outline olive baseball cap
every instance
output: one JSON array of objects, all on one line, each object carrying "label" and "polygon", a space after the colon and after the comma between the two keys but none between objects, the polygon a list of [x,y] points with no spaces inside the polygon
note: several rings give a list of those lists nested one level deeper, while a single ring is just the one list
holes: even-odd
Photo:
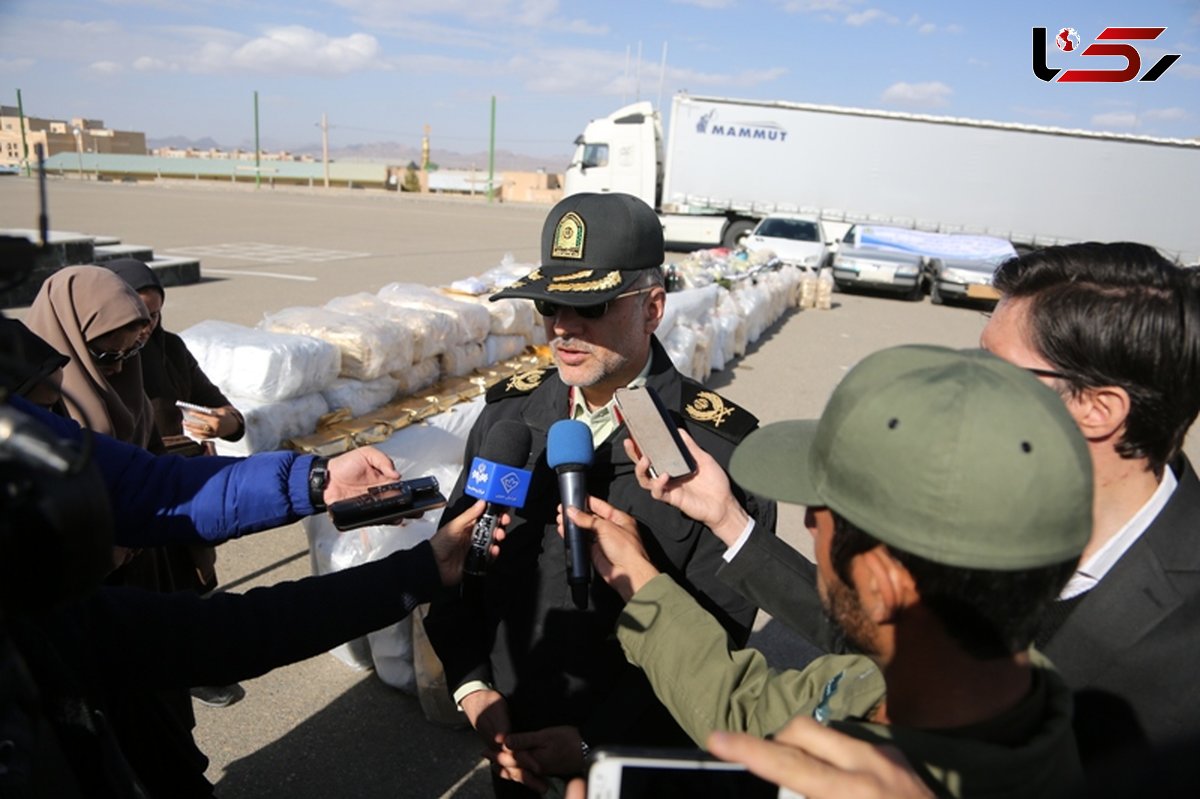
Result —
[{"label": "olive baseball cap", "polygon": [[649,269],[660,267],[665,259],[662,225],[655,211],[639,198],[621,193],[583,193],[566,197],[554,206],[544,223],[541,242],[541,265],[489,299],[512,298],[547,299],[559,304],[577,307],[597,304],[613,299],[628,289]]},{"label": "olive baseball cap", "polygon": [[953,350],[930,346],[901,346],[871,354],[851,370],[834,391],[820,419],[774,423],[755,431],[734,451],[729,471],[744,488],[781,501],[830,508],[860,529],[884,543],[935,562],[958,567],[995,570],[1017,570],[1051,565],[1079,557],[1092,532],[1092,464],[1084,439],[1059,396],[1028,372],[981,350]]}]

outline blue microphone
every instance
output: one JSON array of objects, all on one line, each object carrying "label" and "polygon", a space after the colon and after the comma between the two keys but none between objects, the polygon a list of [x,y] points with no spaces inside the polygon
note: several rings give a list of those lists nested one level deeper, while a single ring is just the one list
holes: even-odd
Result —
[{"label": "blue microphone", "polygon": [[526,425],[513,420],[501,420],[488,430],[479,455],[472,460],[464,490],[465,494],[487,502],[484,512],[473,527],[471,541],[463,570],[465,575],[482,576],[486,573],[494,532],[503,514],[511,508],[523,508],[533,473],[520,467],[526,464],[531,448],[531,433]]},{"label": "blue microphone", "polygon": [[548,464],[557,471],[563,513],[568,576],[568,580],[576,608],[586,608],[588,604],[588,587],[591,577],[591,567],[587,536],[565,513],[567,507],[586,509],[586,471],[593,461],[594,450],[591,431],[584,423],[573,420],[561,420],[550,426],[546,450]]}]

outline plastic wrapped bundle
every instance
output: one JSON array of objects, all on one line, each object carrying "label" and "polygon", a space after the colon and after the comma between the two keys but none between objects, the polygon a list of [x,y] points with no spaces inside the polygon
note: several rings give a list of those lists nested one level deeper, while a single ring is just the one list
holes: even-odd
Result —
[{"label": "plastic wrapped bundle", "polygon": [[697,343],[696,333],[689,327],[681,325],[676,325],[669,332],[662,343],[676,369],[686,376],[696,379],[694,374]]},{"label": "plastic wrapped bundle", "polygon": [[766,293],[758,287],[747,282],[738,285],[732,295],[738,306],[740,315],[746,320],[748,344],[756,342],[767,326],[767,300]]},{"label": "plastic wrapped bundle", "polygon": [[456,300],[430,287],[408,283],[392,283],[381,289],[378,293],[379,298],[397,307],[439,312],[451,317],[457,328],[457,333],[451,338],[450,343],[481,342],[488,334],[491,324],[490,315],[487,310],[478,304]]},{"label": "plastic wrapped bundle", "polygon": [[325,308],[338,312],[386,319],[406,329],[413,340],[413,363],[441,354],[459,331],[455,320],[448,315],[438,311],[417,309],[393,305],[384,301],[374,294],[365,292],[332,299],[326,303]]},{"label": "plastic wrapped bundle", "polygon": [[331,410],[320,392],[299,397],[275,402],[263,402],[244,397],[230,396],[230,402],[241,411],[245,419],[246,427],[244,436],[237,442],[215,441],[218,454],[243,456],[259,452],[277,450],[286,439],[311,433],[315,430],[318,420]]},{"label": "plastic wrapped bundle", "polygon": [[524,351],[529,340],[523,335],[490,335],[485,341],[485,364],[492,364],[515,357]]},{"label": "plastic wrapped bundle", "polygon": [[260,324],[260,328],[275,332],[301,334],[326,341],[341,349],[341,376],[358,380],[372,380],[409,365],[413,359],[412,336],[406,328],[379,317],[348,314],[317,307],[291,307],[266,316]]},{"label": "plastic wrapped bundle", "polygon": [[493,302],[485,295],[476,296],[455,295],[460,301],[478,304],[488,311],[490,320],[489,335],[522,335],[528,340],[535,325],[535,311],[532,302],[524,299],[502,298]]},{"label": "plastic wrapped bundle", "polygon": [[402,371],[392,373],[391,377],[397,381],[397,387],[395,396],[399,397],[411,395],[428,387],[437,382],[441,375],[441,366],[439,356],[433,356],[413,364],[406,369]]},{"label": "plastic wrapped bundle", "polygon": [[691,372],[693,379],[702,382],[706,382],[712,372],[711,353],[712,343],[715,336],[714,327],[712,321],[707,319],[703,325],[692,325],[691,328],[696,336],[696,347],[693,359]]},{"label": "plastic wrapped bundle", "polygon": [[488,285],[491,290],[498,290],[511,284],[535,269],[538,264],[517,263],[512,253],[506,253],[502,258],[499,265],[490,269],[479,276],[480,280]]},{"label": "plastic wrapped bundle", "polygon": [[259,402],[273,402],[318,392],[332,383],[341,369],[341,351],[325,341],[306,336],[269,332],[224,322],[209,320],[194,325],[180,334],[206,374],[226,395],[249,398]]},{"label": "plastic wrapped bundle", "polygon": [[331,410],[346,409],[352,418],[362,416],[392,400],[397,394],[401,382],[389,374],[370,381],[363,381],[347,378],[339,378],[321,392]]},{"label": "plastic wrapped bundle", "polygon": [[441,371],[442,376],[461,377],[486,365],[486,345],[482,342],[469,342],[453,346],[439,356]]}]

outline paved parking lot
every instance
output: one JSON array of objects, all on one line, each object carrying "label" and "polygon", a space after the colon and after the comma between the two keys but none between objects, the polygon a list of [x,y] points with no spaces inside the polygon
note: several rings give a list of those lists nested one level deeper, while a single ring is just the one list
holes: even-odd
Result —
[{"label": "paved parking lot", "polygon": [[[535,262],[544,207],[498,205],[358,191],[232,189],[226,186],[102,184],[61,179],[49,184],[49,213],[52,228],[116,236],[126,243],[152,245],[157,251],[198,255],[207,278],[198,285],[170,289],[163,315],[169,328],[179,330],[207,318],[254,325],[265,314],[292,305],[320,304],[337,295],[377,290],[392,280],[439,284],[482,272],[509,254],[519,262]],[[220,710],[197,707],[197,739],[212,761],[209,773],[222,797],[473,797],[490,795],[472,732],[427,724],[416,701],[324,654],[246,683],[247,696],[240,704]],[[890,298],[836,294],[834,310],[792,312],[769,330],[748,355],[709,381],[718,391],[755,412],[763,422],[818,415],[833,386],[862,356],[893,343],[926,342],[958,347],[975,346],[984,320],[978,310],[908,302]],[[296,525],[222,545],[218,567],[225,590],[242,591],[310,574],[304,533]],[[32,227],[37,213],[34,183],[20,177],[0,179],[0,228]],[[781,664],[798,652],[798,643],[764,616],[753,639]],[[804,548],[798,510],[781,513],[781,533]],[[1188,449],[1194,460],[1198,454],[1193,437]]]}]

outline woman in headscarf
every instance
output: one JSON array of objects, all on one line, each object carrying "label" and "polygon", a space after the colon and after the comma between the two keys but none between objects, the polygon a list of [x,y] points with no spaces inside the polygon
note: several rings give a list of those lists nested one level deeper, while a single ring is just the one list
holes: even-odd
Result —
[{"label": "woman in headscarf", "polygon": [[[120,276],[140,297],[150,313],[151,325],[141,356],[144,389],[152,404],[158,432],[169,447],[180,444],[185,433],[197,439],[220,438],[229,441],[237,441],[244,435],[245,419],[204,373],[182,339],[178,335],[164,330],[161,319],[161,310],[165,301],[165,291],[158,277],[150,267],[143,262],[132,258],[121,258],[107,262],[103,265]],[[212,414],[190,410],[185,415],[177,405],[178,401],[209,408]]]},{"label": "woman in headscarf", "polygon": [[[158,277],[148,265],[136,259],[121,258],[103,264],[136,292],[150,313],[151,324],[143,334],[144,346],[140,355],[145,392],[153,406],[157,430],[170,451],[184,455],[203,454],[204,450],[192,440],[218,438],[232,441],[240,440],[245,430],[244,418],[204,373],[180,336],[164,329],[160,318],[166,292]],[[204,595],[219,584],[215,570],[216,550],[212,546],[164,547],[157,555],[160,586],[164,572],[169,573],[169,586],[175,590],[194,590]],[[245,693],[239,684],[224,686],[202,686],[191,689],[191,695],[208,706],[223,707],[238,701]],[[211,409],[212,414],[189,410],[185,416],[177,405],[177,400]]]},{"label": "woman in headscarf", "polygon": [[161,453],[162,445],[154,426],[153,410],[143,388],[140,354],[151,316],[140,298],[126,283],[110,271],[96,266],[77,266],[60,269],[45,280],[26,317],[26,326],[54,349],[70,359],[64,369],[62,384],[69,415],[88,429]]}]

